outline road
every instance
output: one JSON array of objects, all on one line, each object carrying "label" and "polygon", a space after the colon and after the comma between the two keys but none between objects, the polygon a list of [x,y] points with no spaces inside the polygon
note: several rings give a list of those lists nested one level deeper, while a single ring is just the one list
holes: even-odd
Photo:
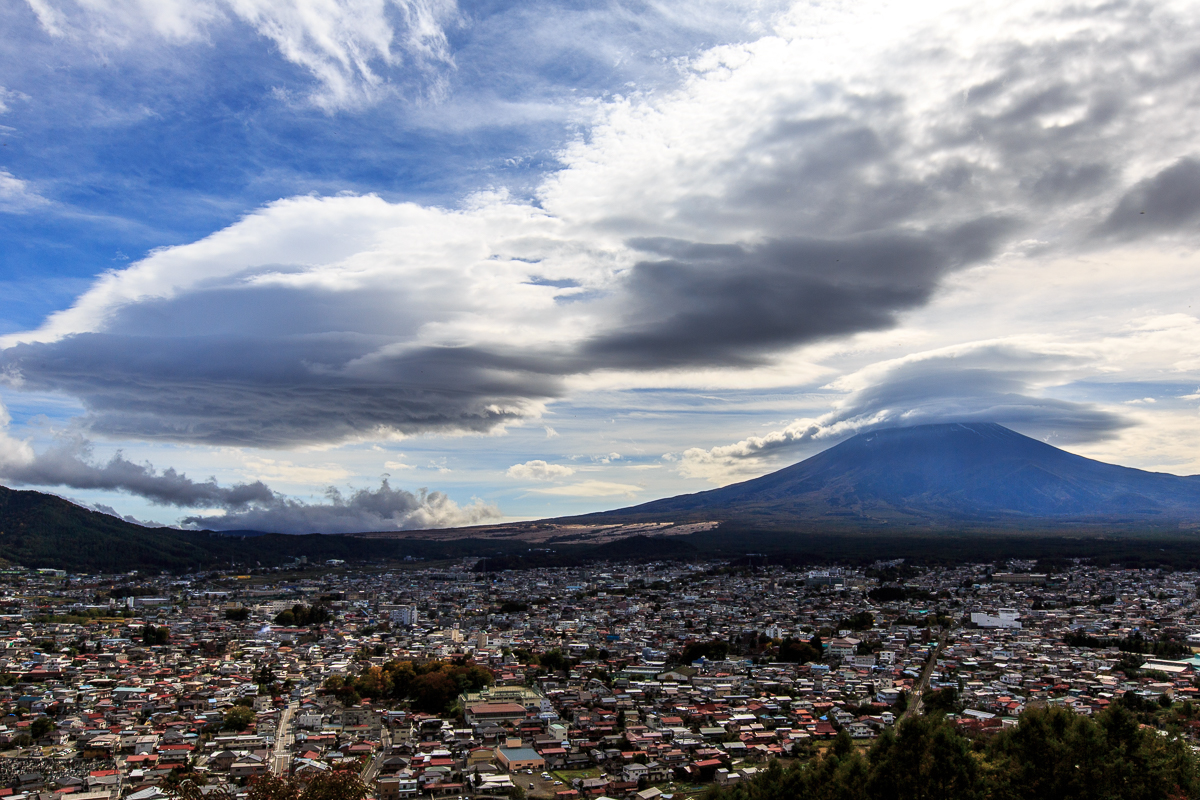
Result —
[{"label": "road", "polygon": [[380,747],[374,758],[372,758],[364,768],[360,776],[363,782],[370,786],[380,770],[383,760],[388,757],[391,747],[390,727],[385,724],[382,729],[381,736]]},{"label": "road", "polygon": [[271,772],[277,776],[282,776],[287,773],[291,756],[290,749],[294,736],[291,730],[292,718],[299,704],[293,701],[287,705],[281,713],[279,724],[276,731],[276,739],[271,761]]},{"label": "road", "polygon": [[913,695],[901,719],[919,714],[923,703],[923,695],[927,689],[929,680],[934,669],[938,658],[947,641],[948,631],[940,635],[936,646],[933,650],[922,672],[919,680],[914,689]]}]

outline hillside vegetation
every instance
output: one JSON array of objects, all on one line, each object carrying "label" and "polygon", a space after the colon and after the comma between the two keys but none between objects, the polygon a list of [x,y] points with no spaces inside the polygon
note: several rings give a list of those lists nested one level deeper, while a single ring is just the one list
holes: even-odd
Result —
[{"label": "hillside vegetation", "polygon": [[1063,709],[1037,709],[1024,712],[1018,725],[973,741],[957,732],[949,722],[930,716],[908,718],[879,736],[864,755],[843,732],[824,754],[783,769],[775,763],[751,780],[728,789],[711,791],[706,800],[793,800],[797,798],[820,800],[1143,800],[1195,797],[1198,787],[1196,758],[1183,741],[1140,726],[1135,715],[1118,703],[1094,720]]}]

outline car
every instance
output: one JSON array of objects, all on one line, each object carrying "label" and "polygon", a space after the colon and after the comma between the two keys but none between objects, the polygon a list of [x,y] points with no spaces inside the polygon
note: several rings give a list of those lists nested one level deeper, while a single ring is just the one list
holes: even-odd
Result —
[{"label": "car", "polygon": [[534,782],[529,782],[528,786],[529,786],[530,789],[533,789],[535,786]]}]

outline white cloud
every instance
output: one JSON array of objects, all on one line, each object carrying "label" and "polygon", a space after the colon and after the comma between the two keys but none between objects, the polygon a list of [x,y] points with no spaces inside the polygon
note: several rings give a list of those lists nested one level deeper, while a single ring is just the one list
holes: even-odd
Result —
[{"label": "white cloud", "polygon": [[27,181],[17,178],[6,170],[0,169],[0,210],[12,213],[21,213],[48,204],[47,200],[32,189]]},{"label": "white cloud", "polygon": [[602,497],[617,496],[634,497],[645,489],[640,486],[596,480],[586,480],[578,483],[530,490],[538,494],[578,497]]},{"label": "white cloud", "polygon": [[523,480],[552,481],[562,479],[575,474],[575,469],[563,465],[551,464],[543,460],[533,460],[511,466],[505,471],[508,477]]},{"label": "white cloud", "polygon": [[16,439],[9,434],[8,429],[11,422],[11,416],[4,404],[0,402],[0,474],[12,469],[23,468],[34,460],[35,455],[33,449],[28,441]]},{"label": "white cloud", "polygon": [[20,91],[10,90],[3,86],[0,86],[0,113],[7,113],[10,109],[10,103],[15,100],[28,100],[29,96]]}]

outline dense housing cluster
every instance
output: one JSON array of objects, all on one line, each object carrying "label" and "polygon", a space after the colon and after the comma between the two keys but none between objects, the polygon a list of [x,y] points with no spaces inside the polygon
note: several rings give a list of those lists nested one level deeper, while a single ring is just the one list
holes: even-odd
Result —
[{"label": "dense housing cluster", "polygon": [[344,564],[197,575],[75,575],[53,570],[8,570],[1,578],[0,788],[11,798],[70,795],[81,800],[168,798],[186,781],[236,793],[262,775],[309,776],[351,770],[377,798],[491,796],[654,799],[737,785],[771,766],[810,759],[840,735],[866,744],[908,716],[943,716],[968,737],[986,737],[1015,724],[1024,710],[1052,706],[1091,717],[1118,703],[1160,735],[1191,744],[1200,736],[1194,634],[1198,575],[1074,563],[1040,573],[1032,562],[919,569],[895,560],[863,569],[804,569],[754,563],[610,564],[594,569],[537,569],[497,572],[475,559],[437,567],[347,568]]}]

